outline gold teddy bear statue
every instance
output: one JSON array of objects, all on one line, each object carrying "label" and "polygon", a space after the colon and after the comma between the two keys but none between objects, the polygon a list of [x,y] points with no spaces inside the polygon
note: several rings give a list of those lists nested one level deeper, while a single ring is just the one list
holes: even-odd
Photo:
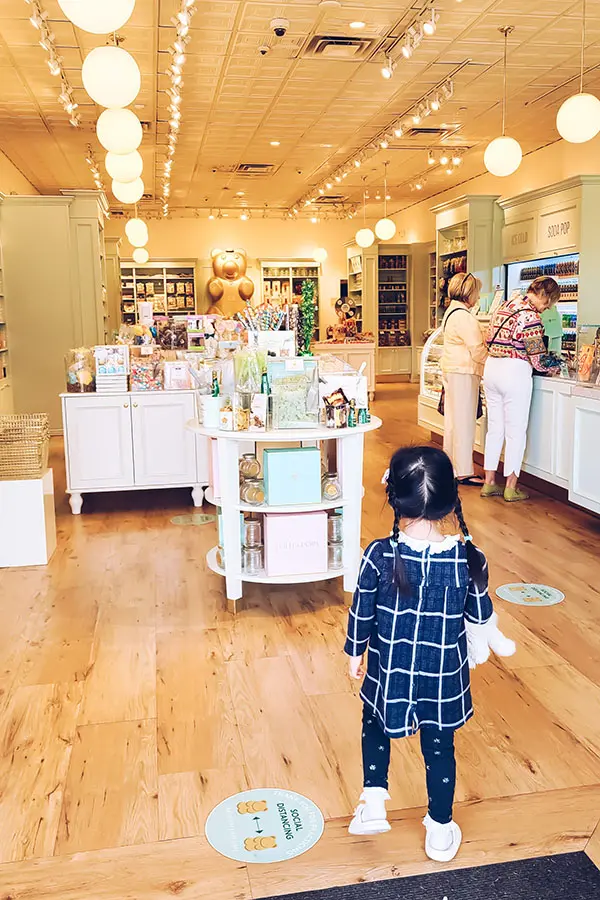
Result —
[{"label": "gold teddy bear statue", "polygon": [[254,851],[261,851],[273,849],[277,848],[277,841],[275,836],[268,836],[262,837],[259,836],[245,839],[244,844],[245,849],[249,852]]},{"label": "gold teddy bear statue", "polygon": [[246,251],[242,249],[228,250],[214,249],[211,255],[213,274],[206,285],[210,303],[209,314],[216,314],[231,318],[237,313],[243,311],[253,296],[255,287],[253,282],[246,274],[248,264]]},{"label": "gold teddy bear statue", "polygon": [[239,815],[262,813],[267,812],[268,808],[267,802],[263,800],[258,801],[247,801],[238,803],[237,808]]}]

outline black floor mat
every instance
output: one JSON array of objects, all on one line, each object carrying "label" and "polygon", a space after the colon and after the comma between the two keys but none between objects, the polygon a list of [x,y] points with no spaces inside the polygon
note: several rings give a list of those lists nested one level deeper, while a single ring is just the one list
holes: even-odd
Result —
[{"label": "black floor mat", "polygon": [[580,852],[466,869],[438,872],[421,876],[360,884],[320,891],[285,895],[285,900],[445,900],[545,900],[600,900],[600,871],[584,853]]}]

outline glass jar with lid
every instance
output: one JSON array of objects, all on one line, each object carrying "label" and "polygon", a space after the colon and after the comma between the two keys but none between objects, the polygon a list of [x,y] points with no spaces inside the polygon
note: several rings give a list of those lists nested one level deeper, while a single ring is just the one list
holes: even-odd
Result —
[{"label": "glass jar with lid", "polygon": [[343,568],[343,543],[328,543],[328,569],[339,569]]},{"label": "glass jar with lid", "polygon": [[244,453],[240,460],[239,467],[240,475],[245,479],[255,479],[260,476],[261,468],[255,453]]},{"label": "glass jar with lid", "polygon": [[343,540],[343,518],[341,513],[332,513],[328,518],[328,541],[331,543],[341,543]]},{"label": "glass jar with lid", "polygon": [[244,479],[240,487],[240,498],[242,502],[255,506],[263,504],[265,499],[264,486],[264,479],[253,477],[249,477]]},{"label": "glass jar with lid", "polygon": [[261,546],[262,542],[262,530],[260,518],[250,518],[245,518],[243,528],[243,545],[248,548]]},{"label": "glass jar with lid", "polygon": [[325,473],[322,477],[322,498],[324,502],[330,501],[334,501],[340,498],[342,494],[341,487],[337,472]]},{"label": "glass jar with lid", "polygon": [[245,574],[252,575],[257,575],[262,571],[263,567],[263,545],[255,547],[242,547],[242,570]]}]

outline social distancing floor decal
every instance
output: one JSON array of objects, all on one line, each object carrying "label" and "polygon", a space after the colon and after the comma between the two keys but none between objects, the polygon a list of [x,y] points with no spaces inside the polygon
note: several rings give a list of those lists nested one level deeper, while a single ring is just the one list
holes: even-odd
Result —
[{"label": "social distancing floor decal", "polygon": [[513,583],[500,586],[496,591],[497,596],[501,599],[514,604],[528,606],[552,606],[562,602],[566,596],[558,589],[545,585],[539,584]]},{"label": "social distancing floor decal", "polygon": [[297,793],[276,789],[244,791],[223,801],[210,813],[205,826],[206,838],[215,850],[227,858],[246,863],[271,863],[285,861],[301,855],[314,846],[321,838],[324,828],[324,818],[318,807],[310,800]]}]

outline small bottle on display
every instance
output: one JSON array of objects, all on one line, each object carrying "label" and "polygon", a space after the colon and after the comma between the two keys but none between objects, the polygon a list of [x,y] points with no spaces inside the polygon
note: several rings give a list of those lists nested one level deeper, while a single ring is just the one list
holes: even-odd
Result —
[{"label": "small bottle on display", "polygon": [[217,371],[213,369],[212,380],[212,390],[211,392],[213,397],[220,397],[220,391]]},{"label": "small bottle on display", "polygon": [[261,378],[261,393],[269,395],[270,391],[268,377],[267,372],[263,371]]}]

